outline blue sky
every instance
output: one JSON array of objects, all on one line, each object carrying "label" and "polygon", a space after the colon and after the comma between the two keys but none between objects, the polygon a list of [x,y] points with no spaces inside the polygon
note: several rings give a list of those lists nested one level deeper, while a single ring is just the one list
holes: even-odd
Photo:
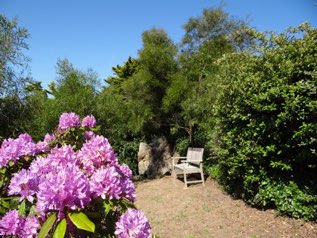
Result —
[{"label": "blue sky", "polygon": [[30,49],[25,54],[31,58],[31,74],[36,81],[41,81],[45,87],[56,78],[56,63],[58,58],[66,58],[77,68],[84,70],[91,68],[97,73],[102,81],[113,73],[111,68],[126,61],[129,56],[137,57],[138,51],[142,47],[141,34],[146,30],[156,27],[165,29],[175,43],[179,42],[184,33],[182,27],[190,17],[200,17],[204,8],[216,7],[224,4],[224,8],[230,15],[243,19],[248,19],[251,25],[261,31],[270,30],[280,32],[291,26],[296,26],[303,22],[307,21],[316,28],[317,24],[317,0],[228,0],[224,1],[218,0],[160,0],[156,1],[144,0],[93,0],[89,1],[79,0],[48,0],[44,1],[34,0],[0,0],[0,13],[11,19],[16,16],[19,18],[19,25],[27,28],[32,37],[28,41]]}]

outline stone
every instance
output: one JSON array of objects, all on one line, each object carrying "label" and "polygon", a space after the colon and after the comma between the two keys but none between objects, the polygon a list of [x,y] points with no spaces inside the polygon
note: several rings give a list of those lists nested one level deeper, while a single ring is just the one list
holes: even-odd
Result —
[{"label": "stone", "polygon": [[141,142],[139,146],[138,159],[138,167],[139,175],[143,175],[151,179],[158,178],[163,176],[168,173],[172,173],[172,165],[171,152],[170,147],[166,139],[163,137],[155,139],[149,144]]},{"label": "stone", "polygon": [[140,162],[139,160],[138,167],[138,171],[139,175],[145,175],[146,173],[150,163],[149,160],[141,160]]},{"label": "stone", "polygon": [[151,156],[151,149],[149,145],[147,143],[141,142],[139,145],[138,157],[138,161],[140,161],[146,159]]}]

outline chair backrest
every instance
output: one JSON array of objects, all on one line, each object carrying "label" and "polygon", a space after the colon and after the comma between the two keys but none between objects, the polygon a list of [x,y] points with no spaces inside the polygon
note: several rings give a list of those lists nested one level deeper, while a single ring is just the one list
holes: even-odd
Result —
[{"label": "chair backrest", "polygon": [[192,162],[202,162],[203,160],[203,154],[204,148],[197,148],[189,147],[187,153],[187,160],[191,161]]}]

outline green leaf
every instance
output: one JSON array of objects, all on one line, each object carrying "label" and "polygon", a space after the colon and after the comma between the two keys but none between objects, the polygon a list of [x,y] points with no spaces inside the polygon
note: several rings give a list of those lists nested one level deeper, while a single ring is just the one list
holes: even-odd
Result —
[{"label": "green leaf", "polygon": [[35,205],[32,205],[30,208],[30,213],[34,214],[35,215],[39,215],[40,213],[41,212],[37,211]]},{"label": "green leaf", "polygon": [[103,200],[103,206],[105,210],[105,214],[107,215],[111,210],[113,207],[113,202],[109,200],[110,201],[105,200],[104,202]]},{"label": "green leaf", "polygon": [[72,213],[68,214],[68,215],[70,219],[77,228],[88,231],[93,233],[95,230],[95,224],[91,221],[89,219],[84,213],[80,212],[81,213]]},{"label": "green leaf", "polygon": [[20,204],[19,209],[19,216],[23,216],[25,212],[26,203],[24,199],[23,202]]},{"label": "green leaf", "polygon": [[50,216],[49,216],[42,226],[38,236],[38,238],[45,238],[51,229],[56,219],[56,213],[54,213]]},{"label": "green leaf", "polygon": [[3,199],[2,200],[1,198],[0,203],[4,208],[10,209],[10,203],[6,201]]},{"label": "green leaf", "polygon": [[64,238],[66,231],[67,225],[66,220],[65,218],[61,220],[57,226],[53,236],[53,238]]},{"label": "green leaf", "polygon": [[126,210],[129,208],[136,208],[136,206],[131,202],[127,200],[123,199],[121,202],[121,204],[125,211]]}]

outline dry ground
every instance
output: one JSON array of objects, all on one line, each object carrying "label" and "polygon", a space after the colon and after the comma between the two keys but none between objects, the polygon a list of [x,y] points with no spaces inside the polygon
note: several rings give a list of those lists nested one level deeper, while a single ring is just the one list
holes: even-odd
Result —
[{"label": "dry ground", "polygon": [[180,180],[176,180],[170,176],[155,180],[148,180],[136,182],[136,192],[137,196],[136,203],[137,207],[145,213],[150,222],[152,229],[152,233],[157,235],[161,238],[205,238],[214,237],[257,238],[304,237],[311,238],[317,237],[317,223],[308,222],[277,216],[274,210],[261,211],[246,205],[240,200],[235,200],[221,190],[216,182],[208,179],[204,187],[200,184],[190,186],[188,189],[184,189],[184,183]]}]

